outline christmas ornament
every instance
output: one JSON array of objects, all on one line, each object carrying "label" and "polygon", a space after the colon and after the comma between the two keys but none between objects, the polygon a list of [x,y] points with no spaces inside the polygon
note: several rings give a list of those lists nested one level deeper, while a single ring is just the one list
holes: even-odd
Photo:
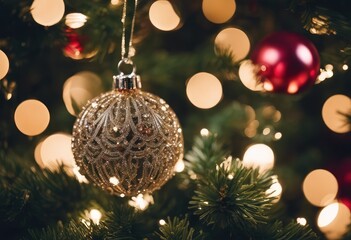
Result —
[{"label": "christmas ornament", "polygon": [[66,39],[67,37],[67,42],[65,46],[63,48],[63,52],[66,57],[69,57],[75,60],[80,60],[86,58],[90,58],[96,55],[97,51],[91,48],[93,47],[87,45],[88,39],[77,32],[77,30],[71,28],[67,28],[65,31]]},{"label": "christmas ornament", "polygon": [[262,82],[265,90],[270,92],[294,94],[298,93],[313,85],[319,73],[319,56],[317,51],[313,44],[307,39],[295,33],[282,32],[278,32],[270,35],[261,41],[256,48],[255,48],[251,57],[252,61],[257,67],[257,77],[258,81]]},{"label": "christmas ornament", "polygon": [[[140,77],[134,73],[136,69],[130,58],[130,50],[133,28],[133,23],[130,34],[130,41],[126,41],[126,34],[125,30],[126,22],[125,20],[122,41],[122,58],[118,66],[120,74],[114,77],[114,89],[97,97],[88,103],[78,117],[73,127],[72,150],[77,164],[80,168],[80,172],[90,181],[114,194],[130,196],[135,196],[141,193],[149,193],[161,187],[173,174],[174,167],[179,159],[183,158],[183,142],[182,131],[178,120],[174,112],[164,100],[150,93],[141,91]],[[131,73],[127,74],[122,69],[127,66],[132,67]],[[126,10],[126,1],[124,1],[124,21]]]}]

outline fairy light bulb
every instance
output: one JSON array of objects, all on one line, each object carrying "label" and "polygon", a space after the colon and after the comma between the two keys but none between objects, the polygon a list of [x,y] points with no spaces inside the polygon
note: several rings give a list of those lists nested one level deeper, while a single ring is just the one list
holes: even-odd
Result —
[{"label": "fairy light bulb", "polygon": [[60,166],[61,165],[65,166],[66,173],[73,174],[73,168],[75,167],[75,163],[72,152],[71,147],[71,135],[64,133],[56,133],[51,135],[44,140],[41,147],[41,155],[42,161],[44,166],[52,171],[58,171]]},{"label": "fairy light bulb", "polygon": [[66,15],[65,20],[65,24],[69,27],[73,29],[77,29],[82,27],[83,26],[84,26],[87,21],[87,16],[81,13],[70,13]]},{"label": "fairy light bulb", "polygon": [[50,119],[50,115],[49,111],[45,105],[41,102],[37,100],[33,99],[28,100],[24,101],[20,104],[18,106],[15,111],[14,117],[15,123],[18,129],[24,134],[28,136],[35,136],[41,134],[47,127],[49,123]]},{"label": "fairy light bulb", "polygon": [[348,225],[350,224],[351,216],[350,211],[348,207],[342,203],[339,202],[335,202],[328,205],[321,210],[318,216],[317,220],[317,224],[320,229],[325,235],[327,239],[340,239],[346,233],[348,229]]},{"label": "fairy light bulb", "polygon": [[238,74],[241,81],[245,87],[253,91],[262,91],[264,90],[263,85],[263,83],[260,83],[257,78],[255,72],[255,67],[252,62],[251,60],[243,60],[240,65]]},{"label": "fairy light bulb", "polygon": [[279,201],[281,197],[282,193],[282,187],[276,175],[271,179],[273,179],[272,184],[268,190],[267,189],[266,194],[270,197],[274,198],[272,202],[275,203]]},{"label": "fairy light bulb", "polygon": [[248,167],[259,168],[260,172],[263,172],[272,169],[274,165],[274,154],[272,149],[268,146],[264,144],[255,144],[248,147],[248,148],[244,154],[243,158],[243,162],[244,166]]},{"label": "fairy light bulb", "polygon": [[6,54],[1,50],[0,51],[0,80],[6,76],[9,70],[9,60]]},{"label": "fairy light bulb", "polygon": [[239,29],[230,27],[225,29],[218,33],[218,34],[215,39],[215,50],[216,54],[220,54],[224,52],[230,54],[232,57],[233,62],[237,62],[245,58],[249,52],[250,48],[250,42],[248,37],[245,32]]},{"label": "fairy light bulb", "polygon": [[214,23],[219,24],[227,22],[230,18],[232,18],[236,10],[236,4],[235,0],[215,0],[217,1],[209,0],[203,0],[202,5],[202,10],[206,18],[210,21]]},{"label": "fairy light bulb", "polygon": [[92,221],[94,224],[98,225],[102,217],[102,213],[97,209],[91,209],[89,213],[89,217]]},{"label": "fairy light bulb", "polygon": [[182,173],[185,168],[185,164],[183,159],[180,159],[176,164],[174,170],[175,168],[175,171],[179,173],[180,173],[181,171]]},{"label": "fairy light bulb", "polygon": [[147,209],[149,205],[154,203],[153,197],[151,195],[147,194],[139,194],[135,197],[132,197],[132,199],[128,201],[128,204],[133,207],[137,210],[139,210],[143,211]]},{"label": "fairy light bulb", "polygon": [[209,73],[204,72],[200,72],[191,77],[187,83],[186,89],[186,93],[188,98],[192,104],[199,108],[206,109],[212,108],[217,105],[220,101],[223,93],[222,86],[221,82],[213,75]]},{"label": "fairy light bulb", "polygon": [[34,20],[39,24],[45,26],[51,26],[57,23],[63,18],[65,10],[65,5],[63,0],[34,0],[31,6],[31,13],[33,17]]},{"label": "fairy light bulb", "polygon": [[63,92],[62,97],[67,110],[72,116],[77,116],[87,102],[98,95],[103,91],[101,79],[95,73],[87,71],[82,71],[68,78],[65,82],[63,88]]},{"label": "fairy light bulb", "polygon": [[170,31],[176,29],[180,23],[181,19],[180,18],[175,11],[172,5],[169,1],[165,0],[159,0],[154,2],[151,6],[149,10],[149,18],[152,24],[157,28],[163,31]]},{"label": "fairy light bulb", "polygon": [[323,106],[322,111],[322,117],[324,121],[324,122],[329,129],[337,133],[346,133],[350,131],[351,129],[351,125],[349,124],[347,116],[351,114],[351,99],[347,96],[339,94],[331,96],[327,99]]},{"label": "fairy light bulb", "polygon": [[309,173],[305,178],[303,184],[303,192],[307,200],[312,204],[319,207],[323,207],[329,204],[334,201],[338,191],[338,183],[334,175],[328,171],[323,169],[318,169]]}]

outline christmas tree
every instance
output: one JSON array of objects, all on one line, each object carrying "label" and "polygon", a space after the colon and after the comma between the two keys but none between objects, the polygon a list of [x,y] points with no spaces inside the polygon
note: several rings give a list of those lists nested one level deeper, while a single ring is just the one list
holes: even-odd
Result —
[{"label": "christmas tree", "polygon": [[274,1],[270,0],[203,0],[185,1],[163,0],[96,0],[90,1],[46,0],[0,0],[0,91],[0,203],[1,239],[285,239],[350,239],[351,207],[350,177],[351,169],[350,127],[351,109],[349,77],[351,21],[349,17],[350,5],[346,0],[329,1],[299,0]]}]

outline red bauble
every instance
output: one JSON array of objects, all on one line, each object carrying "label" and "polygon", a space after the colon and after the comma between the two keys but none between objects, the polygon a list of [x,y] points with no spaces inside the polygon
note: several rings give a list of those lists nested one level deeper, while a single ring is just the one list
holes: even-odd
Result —
[{"label": "red bauble", "polygon": [[252,54],[251,59],[253,63],[257,66],[257,79],[262,82],[265,90],[270,92],[295,94],[313,85],[314,84],[319,73],[320,64],[319,61],[319,55],[314,45],[307,39],[299,34],[286,32],[276,32],[266,37],[257,45]]},{"label": "red bauble", "polygon": [[90,50],[87,43],[89,42],[88,38],[84,36],[79,34],[76,29],[67,28],[65,31],[66,39],[67,37],[67,42],[63,49],[63,51],[64,55],[73,59],[78,60],[93,57],[96,53],[97,51]]}]

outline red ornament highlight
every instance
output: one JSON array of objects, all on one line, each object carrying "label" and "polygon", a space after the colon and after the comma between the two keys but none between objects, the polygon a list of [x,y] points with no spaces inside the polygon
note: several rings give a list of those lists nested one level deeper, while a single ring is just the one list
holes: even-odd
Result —
[{"label": "red ornament highlight", "polygon": [[296,94],[310,87],[314,84],[319,73],[320,65],[320,61],[318,52],[312,42],[299,34],[287,32],[276,32],[266,37],[257,45],[251,56],[252,63],[256,65],[257,69],[256,73],[258,81],[262,82],[265,91],[279,93]]}]

